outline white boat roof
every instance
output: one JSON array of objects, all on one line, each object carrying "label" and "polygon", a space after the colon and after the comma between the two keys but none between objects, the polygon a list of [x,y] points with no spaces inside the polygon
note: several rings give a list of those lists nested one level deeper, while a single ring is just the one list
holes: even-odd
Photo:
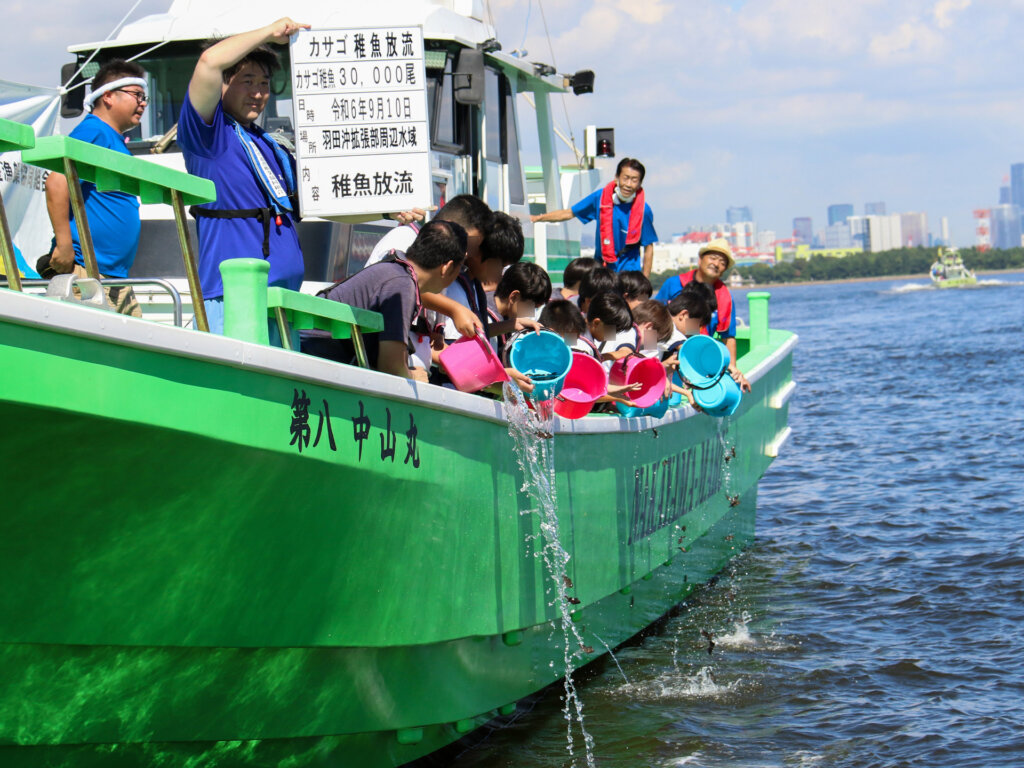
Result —
[{"label": "white boat roof", "polygon": [[320,29],[394,26],[397,22],[403,25],[422,25],[425,38],[458,42],[464,45],[475,46],[494,37],[494,28],[483,20],[483,0],[389,0],[374,2],[348,2],[328,3],[321,0],[294,0],[284,5],[276,0],[174,0],[166,13],[149,15],[126,25],[109,41],[69,45],[68,51],[74,53],[104,48],[189,40],[203,40],[240,33],[274,21],[286,14],[297,21]]}]

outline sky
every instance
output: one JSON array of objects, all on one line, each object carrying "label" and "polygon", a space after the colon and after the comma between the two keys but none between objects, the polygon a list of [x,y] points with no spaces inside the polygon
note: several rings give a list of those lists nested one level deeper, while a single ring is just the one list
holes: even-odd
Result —
[{"label": "sky", "polygon": [[[885,201],[889,212],[925,211],[936,235],[940,217],[948,215],[955,244],[974,243],[972,209],[994,205],[1011,163],[1024,161],[1024,95],[1019,47],[1024,21],[1024,0],[543,0],[484,0],[505,50],[526,48],[528,60],[554,63],[562,73],[591,68],[596,74],[595,93],[554,101],[559,126],[581,144],[584,125],[616,128],[616,155],[638,157],[647,167],[645,190],[662,240],[687,227],[723,222],[728,205],[749,205],[759,226],[788,237],[794,216],[811,216],[815,230],[825,227],[827,205],[851,202],[860,215],[866,202]],[[83,4],[69,0],[6,0],[5,25],[20,32],[4,41],[0,79],[54,86],[70,43],[104,39],[132,3]],[[133,17],[165,11],[171,0],[143,0]]]}]

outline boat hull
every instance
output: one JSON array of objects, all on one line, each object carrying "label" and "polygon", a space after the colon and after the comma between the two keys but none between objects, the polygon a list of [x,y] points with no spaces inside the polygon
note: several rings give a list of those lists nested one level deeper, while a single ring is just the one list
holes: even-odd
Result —
[{"label": "boat hull", "polygon": [[932,282],[934,286],[941,289],[952,288],[960,288],[976,286],[978,281],[976,277],[972,276],[963,278],[952,278],[940,280],[933,279]]},{"label": "boat hull", "polygon": [[[1,296],[0,415],[7,428],[0,457],[11,478],[0,522],[0,756],[3,765],[139,765],[198,757],[225,765],[401,765],[460,737],[566,673],[565,650],[550,578],[537,554],[541,518],[531,510],[501,404],[285,352],[27,297]],[[757,483],[785,435],[794,336],[773,330],[767,343],[744,357],[755,388],[727,423],[677,409],[661,420],[599,417],[557,423],[553,438],[560,538],[568,554],[575,623],[584,640],[569,666],[587,663],[655,621],[753,539]]]}]

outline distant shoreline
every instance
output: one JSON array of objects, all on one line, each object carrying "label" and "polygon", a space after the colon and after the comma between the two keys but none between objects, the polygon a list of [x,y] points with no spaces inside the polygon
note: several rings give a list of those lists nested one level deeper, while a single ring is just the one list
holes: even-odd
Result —
[{"label": "distant shoreline", "polygon": [[[920,280],[930,282],[929,274],[908,274],[904,275],[870,276],[829,280],[784,282],[742,286],[737,288],[730,287],[730,291],[753,290],[768,290],[776,288],[853,283],[862,282],[875,282],[891,280]],[[1019,273],[1024,272],[1021,268],[1009,268],[1011,269],[978,271],[974,274],[978,276]]]}]

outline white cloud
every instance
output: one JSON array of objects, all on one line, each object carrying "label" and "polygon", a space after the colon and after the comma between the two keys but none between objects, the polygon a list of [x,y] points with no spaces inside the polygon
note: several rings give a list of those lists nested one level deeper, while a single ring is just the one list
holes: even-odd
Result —
[{"label": "white cloud", "polygon": [[618,0],[617,7],[638,22],[649,25],[661,23],[670,9],[664,0]]},{"label": "white cloud", "polygon": [[944,47],[944,39],[939,33],[915,18],[914,20],[901,24],[890,32],[873,36],[868,49],[873,57],[882,60],[909,55],[932,57],[940,53]]},{"label": "white cloud", "polygon": [[935,5],[932,11],[937,26],[941,29],[946,29],[952,26],[953,22],[952,16],[955,12],[967,9],[971,4],[971,0],[939,0]]}]

